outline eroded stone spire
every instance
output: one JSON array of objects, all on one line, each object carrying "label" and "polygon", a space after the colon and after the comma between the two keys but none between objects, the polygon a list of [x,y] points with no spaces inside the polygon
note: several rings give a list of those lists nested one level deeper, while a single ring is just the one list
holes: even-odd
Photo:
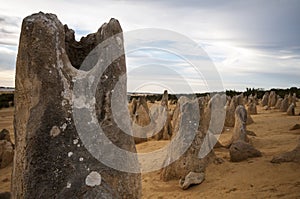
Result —
[{"label": "eroded stone spire", "polygon": [[[74,85],[77,77],[87,75],[89,70],[93,70],[94,65],[98,62],[97,58],[90,61],[84,61],[85,57],[101,42],[114,35],[123,32],[117,19],[112,19],[101,27],[97,33],[91,34],[77,42],[74,38],[74,32],[60,22],[54,14],[37,13],[25,18],[22,25],[16,68],[15,121],[16,152],[13,171],[12,192],[13,198],[139,198],[141,194],[140,174],[135,174],[118,171],[103,164],[92,155],[82,141],[75,126],[75,122],[91,122],[82,117],[82,121],[75,121],[73,111]],[[112,93],[116,84],[122,76],[126,76],[126,69],[125,58],[124,54],[117,59],[113,61],[103,73],[97,85],[94,98],[97,121],[101,126],[106,135],[114,145],[130,152],[136,153],[133,137],[123,132],[116,124],[112,115],[111,104]],[[139,163],[125,157],[121,158],[125,165],[135,166]],[[117,37],[118,50],[124,52],[123,38]],[[86,112],[85,100],[76,104],[79,111]],[[126,98],[126,81],[117,94]],[[107,155],[110,151],[99,151],[99,154]],[[80,67],[84,62],[84,68]],[[87,130],[87,134],[92,133]]]}]

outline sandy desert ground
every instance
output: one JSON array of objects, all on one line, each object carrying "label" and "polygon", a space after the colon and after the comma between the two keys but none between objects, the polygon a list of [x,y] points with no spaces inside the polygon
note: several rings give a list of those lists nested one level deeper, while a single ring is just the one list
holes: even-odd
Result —
[{"label": "sandy desert ground", "polygon": [[[296,109],[297,116],[289,116],[277,110],[264,110],[258,105],[258,115],[252,115],[255,123],[247,126],[248,130],[254,131],[257,135],[256,137],[250,136],[253,145],[263,153],[263,157],[250,159],[239,163],[233,163],[229,161],[229,153],[227,149],[221,148],[215,150],[216,155],[224,160],[224,163],[216,165],[212,164],[207,168],[205,181],[200,185],[194,186],[189,189],[184,191],[179,188],[177,180],[166,182],[161,181],[159,176],[159,171],[150,173],[142,174],[143,198],[203,198],[296,198],[300,198],[300,165],[296,163],[271,164],[270,161],[274,155],[294,149],[300,136],[300,129],[291,131],[289,129],[297,123],[300,123],[300,102]],[[13,135],[13,108],[0,109],[0,129],[7,128]],[[11,173],[12,165],[0,170],[0,192],[9,191],[11,180]],[[148,152],[164,146],[169,143],[167,141],[151,141],[137,145],[138,152]],[[232,129],[227,128],[221,137],[221,143],[226,143],[230,138]]]}]

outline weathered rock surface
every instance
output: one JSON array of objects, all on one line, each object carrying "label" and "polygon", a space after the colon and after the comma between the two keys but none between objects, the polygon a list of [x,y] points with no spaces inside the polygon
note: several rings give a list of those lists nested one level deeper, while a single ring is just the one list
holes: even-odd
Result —
[{"label": "weathered rock surface", "polygon": [[[221,133],[224,125],[225,115],[224,107],[225,105],[225,96],[215,95],[209,101],[206,108],[205,98],[199,98],[194,100],[190,100],[186,98],[180,98],[178,102],[181,104],[179,116],[179,123],[178,132],[174,132],[176,136],[171,140],[183,140],[181,145],[188,146],[187,150],[176,161],[172,161],[176,155],[180,153],[180,145],[177,145],[170,149],[164,162],[173,162],[162,170],[161,175],[162,180],[167,181],[173,179],[185,179],[190,172],[199,173],[203,173],[208,164],[216,159],[212,144],[217,141],[214,136]],[[219,121],[214,119],[219,115]],[[184,135],[187,131],[188,133]]]},{"label": "weathered rock surface", "polygon": [[[134,117],[133,120],[134,124],[133,125],[137,125],[140,127],[144,127],[150,124],[151,120],[149,113],[149,109],[147,104],[145,96],[140,96],[137,102],[136,109],[137,110],[133,113]],[[147,140],[147,132],[143,129],[145,128],[135,128],[135,126],[134,127],[134,139],[136,144],[144,142],[148,141]]]},{"label": "weathered rock surface", "polygon": [[188,102],[190,100],[187,97],[183,96],[179,98],[177,102],[176,106],[173,113],[172,120],[172,134],[175,135],[175,133],[179,131],[180,123],[181,120],[180,119],[181,110],[180,110],[184,103]]},{"label": "weathered rock surface", "polygon": [[[199,110],[203,106],[205,106],[204,111],[204,116],[200,117],[200,124],[204,130],[204,133],[207,130],[205,143],[208,143],[208,147],[211,148],[215,147],[213,148],[223,147],[223,145],[217,140],[218,136],[222,133],[224,129],[224,125],[226,116],[226,112],[224,108],[225,107],[226,97],[225,95],[221,95],[217,94],[218,95],[214,95],[208,102],[207,105],[203,104],[202,106],[199,106]],[[203,100],[199,99],[199,105]]]},{"label": "weathered rock surface", "polygon": [[255,103],[255,105],[259,105],[258,104],[257,94],[254,95],[254,97],[251,93],[248,97],[248,101],[247,104],[249,105],[251,103]]},{"label": "weathered rock surface", "polygon": [[247,135],[253,136],[257,136],[255,132],[248,130],[246,130]]},{"label": "weathered rock surface", "polygon": [[267,91],[263,96],[261,103],[262,108],[263,107],[268,105],[269,98],[269,94]]},{"label": "weathered rock surface", "polygon": [[292,104],[293,102],[296,108],[297,104],[296,102],[298,101],[296,94],[297,93],[293,93],[292,100]]},{"label": "weathered rock surface", "polygon": [[[190,172],[194,172],[199,173],[204,172],[207,165],[209,161],[209,156],[202,159],[198,156],[204,136],[204,132],[198,129],[199,120],[199,116],[203,114],[204,108],[198,109],[199,105],[197,99],[192,101],[187,99],[181,99],[180,97],[179,102],[181,105],[179,116],[178,132],[174,132],[176,136],[172,139],[179,140],[183,140],[182,146],[175,146],[168,152],[168,156],[165,160],[166,163],[171,161],[174,162],[162,169],[161,176],[161,180],[167,181],[173,179],[184,179]],[[182,153],[182,148],[180,148],[185,146],[188,147],[186,151],[178,159],[174,161],[173,158],[178,154]],[[180,101],[185,101],[184,103],[180,103]],[[184,135],[185,132],[189,132],[189,133]],[[200,110],[200,115],[198,114]]]},{"label": "weathered rock surface", "polygon": [[295,107],[294,103],[292,103],[287,110],[287,115],[294,116],[295,114]]},{"label": "weathered rock surface", "polygon": [[233,142],[229,149],[230,155],[230,160],[233,162],[237,162],[245,160],[249,158],[257,157],[261,157],[261,152],[256,149],[250,144],[245,142],[246,141],[239,140],[234,142]]},{"label": "weathered rock surface", "polygon": [[12,163],[14,155],[14,152],[12,143],[6,140],[0,140],[0,169],[5,167],[7,166],[11,163]]},{"label": "weathered rock surface", "polygon": [[188,189],[190,186],[200,184],[204,181],[205,177],[205,173],[203,172],[198,173],[194,172],[190,172],[184,179],[180,179],[179,183],[180,187],[184,190]]},{"label": "weathered rock surface", "polygon": [[266,106],[263,107],[264,110],[271,110],[271,107],[270,107],[266,105]]},{"label": "weathered rock surface", "polygon": [[0,140],[5,140],[9,142],[12,142],[11,139],[9,131],[7,129],[3,129],[0,133]]},{"label": "weathered rock surface", "polygon": [[289,106],[289,102],[288,97],[285,97],[282,101],[280,107],[280,111],[282,112],[286,112]]},{"label": "weathered rock surface", "polygon": [[248,107],[247,112],[251,115],[256,115],[257,114],[257,110],[256,103],[255,102],[251,100],[248,105]]},{"label": "weathered rock surface", "polygon": [[154,137],[155,140],[161,140],[161,139],[165,140],[169,140],[171,138],[172,134],[172,126],[171,121],[172,117],[170,113],[169,114],[168,105],[168,92],[166,89],[163,94],[161,102],[161,106],[163,107],[163,111],[159,114],[166,114],[167,116],[167,117],[162,128]]},{"label": "weathered rock surface", "polygon": [[[113,18],[105,24],[94,34],[82,39],[78,45],[74,43],[73,32],[62,25],[55,15],[51,14],[38,13],[25,18],[22,25],[17,61],[16,72],[15,105],[15,116],[14,120],[15,126],[16,150],[12,179],[12,198],[21,198],[25,199],[34,198],[141,198],[141,183],[140,174],[123,172],[109,167],[103,164],[92,155],[89,150],[94,147],[102,147],[112,143],[116,146],[132,153],[136,152],[133,137],[125,133],[117,126],[113,117],[111,102],[113,90],[120,78],[126,74],[125,56],[117,57],[111,64],[107,57],[111,57],[107,52],[111,53],[115,56],[124,51],[122,33],[107,44],[106,50],[97,49],[93,59],[86,61],[82,60],[92,48],[106,39],[112,36],[122,32],[119,22]],[[125,155],[119,157],[113,150],[97,150],[103,157],[118,157],[124,167],[138,167],[137,158],[130,158]],[[86,183],[86,178],[92,172],[97,172],[102,178],[101,184],[93,187]],[[89,96],[89,88],[93,87],[88,83],[83,85],[77,90],[73,90],[75,83],[81,82],[88,77],[91,84],[95,83],[95,95]],[[110,141],[99,139],[91,129],[96,123],[100,125],[104,133]],[[87,71],[102,61],[110,64],[101,76],[95,70]],[[121,99],[126,99],[126,81],[116,94]],[[74,119],[74,110],[82,114],[81,121]],[[79,135],[79,131],[75,124],[80,123],[84,126],[81,130],[85,136]],[[90,107],[95,107],[96,118],[92,117]],[[83,63],[83,70],[74,69]],[[95,145],[84,146],[87,140]],[[98,50],[102,59],[98,62]],[[93,81],[93,78],[100,78],[99,82]],[[86,95],[78,95],[86,90]]]},{"label": "weathered rock surface", "polygon": [[14,145],[12,144],[9,131],[7,129],[3,129],[0,133],[0,169],[5,167],[9,165],[13,160],[14,154]]},{"label": "weathered rock surface", "polygon": [[282,98],[278,98],[277,103],[276,101],[275,109],[280,109],[281,104],[283,99]]},{"label": "weathered rock surface", "polygon": [[252,117],[251,116],[247,110],[247,120],[246,124],[249,125],[253,123],[254,123],[254,121]]},{"label": "weathered rock surface", "polygon": [[[230,101],[230,106],[226,105],[226,111],[225,126],[230,127],[234,127],[235,123],[235,111],[237,106],[242,105],[244,106],[245,102],[243,95],[244,94],[239,94],[241,95],[233,96]],[[251,122],[250,120],[249,122]]]},{"label": "weathered rock surface", "polygon": [[165,90],[162,96],[161,105],[164,106],[168,109],[168,92],[169,91]]},{"label": "weathered rock surface", "polygon": [[233,130],[232,143],[229,149],[230,156],[230,160],[234,162],[245,160],[252,157],[260,157],[261,153],[250,144],[248,143],[249,139],[247,135],[248,133],[246,129],[247,116],[247,112],[245,108],[245,107],[240,105],[236,108],[235,115],[235,125]]},{"label": "weathered rock surface", "polygon": [[[237,101],[236,96],[233,96],[228,102],[226,106],[226,111],[225,126],[229,127],[233,127],[235,122],[235,111],[237,104],[236,99]],[[229,103],[229,107],[228,105]]]},{"label": "weathered rock surface", "polygon": [[245,100],[247,103],[247,99],[246,101],[242,92],[241,94],[236,96],[236,104],[237,102],[236,106],[241,105],[245,105]]},{"label": "weathered rock surface", "polygon": [[268,103],[269,108],[270,107],[274,107],[276,104],[277,96],[275,92],[276,91],[271,91],[269,96]]},{"label": "weathered rock surface", "polygon": [[[165,109],[159,114],[163,115],[165,114],[167,118],[166,119],[164,122],[163,126],[160,131],[156,134],[155,134],[153,138],[156,140],[170,140],[172,135],[172,128],[171,119],[172,117],[170,113]],[[159,123],[161,122],[156,122]]]},{"label": "weathered rock surface", "polygon": [[[143,107],[143,108],[148,115],[149,117],[149,110],[146,98],[147,97],[143,95],[139,97],[137,104],[137,112],[139,108],[142,107]],[[149,120],[143,121],[142,119],[141,123],[144,123],[140,125],[147,125],[149,122]],[[139,115],[138,116],[139,118]]]},{"label": "weathered rock surface", "polygon": [[293,97],[291,93],[289,93],[287,97],[288,101],[289,106],[292,102],[293,104]]},{"label": "weathered rock surface", "polygon": [[291,130],[295,130],[300,129],[300,124],[295,124],[294,126],[289,129]]},{"label": "weathered rock surface", "polygon": [[129,110],[132,121],[134,120],[137,108],[137,102],[136,98],[133,98],[129,108]]},{"label": "weathered rock surface", "polygon": [[[199,159],[197,151],[200,151],[200,146],[197,145],[195,140],[200,143],[202,142],[202,132],[198,131],[199,116],[199,112],[196,111],[198,107],[198,100],[191,101],[187,99],[184,99],[185,103],[180,102],[184,100],[181,97],[179,100],[180,109],[177,127],[178,132],[175,132],[176,137],[174,137],[175,141],[178,140],[190,140],[181,144],[186,145],[189,143],[192,143],[190,147],[184,153],[181,157],[166,167],[162,169],[161,176],[161,180],[167,181],[173,179],[181,179],[185,177],[190,171],[197,172],[203,172],[205,168],[203,160]],[[168,152],[168,156],[164,162],[172,161],[172,157],[174,157],[178,154],[182,154],[180,153],[183,152],[174,146],[174,149],[172,149]],[[185,135],[189,137],[184,137],[184,132],[191,132],[190,135]],[[193,136],[192,131],[194,134]]]},{"label": "weathered rock surface", "polygon": [[232,142],[239,140],[239,139],[244,141],[248,141],[247,133],[246,128],[247,116],[247,112],[243,105],[241,105],[237,107],[235,111],[235,125],[233,131]]},{"label": "weathered rock surface", "polygon": [[299,142],[295,149],[291,151],[283,153],[283,154],[278,155],[274,157],[273,158],[271,161],[273,163],[291,162],[293,162],[300,163],[300,140],[299,138]]}]

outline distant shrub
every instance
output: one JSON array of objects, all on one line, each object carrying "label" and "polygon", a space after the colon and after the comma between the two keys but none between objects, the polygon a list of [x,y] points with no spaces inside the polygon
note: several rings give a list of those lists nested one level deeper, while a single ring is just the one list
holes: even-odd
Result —
[{"label": "distant shrub", "polygon": [[260,100],[266,92],[275,91],[277,95],[278,95],[283,98],[286,95],[296,93],[297,97],[300,98],[300,88],[294,87],[290,87],[292,88],[283,89],[273,88],[269,90],[265,90],[261,88],[246,88],[246,91],[242,92],[234,91],[236,90],[227,90],[226,93],[227,96],[231,96],[237,95],[241,93],[245,94],[244,95],[244,96],[248,96],[252,94],[254,97],[255,93]]},{"label": "distant shrub", "polygon": [[[294,87],[290,87],[292,88],[283,89],[273,88],[269,90],[265,90],[262,88],[246,88],[246,91],[243,92],[234,90],[226,90],[226,95],[232,97],[239,94],[243,93],[244,96],[255,95],[260,99],[262,98],[265,93],[266,92],[275,91],[277,95],[281,96],[283,98],[285,95],[296,93],[297,97],[300,98],[300,88]],[[205,93],[185,94],[168,94],[168,99],[171,101],[175,102],[182,96],[188,97],[188,98],[192,99],[196,97],[212,96],[218,92],[214,92],[212,93]],[[150,102],[160,101],[162,98],[162,94],[145,94],[146,96],[146,100]],[[134,93],[132,94],[128,94],[128,95],[130,102],[134,98],[138,99],[139,97],[138,93]],[[222,94],[222,91],[221,93],[218,94]]]},{"label": "distant shrub", "polygon": [[0,108],[8,108],[11,103],[12,107],[14,105],[13,100],[14,102],[14,94],[1,94],[0,97]]}]

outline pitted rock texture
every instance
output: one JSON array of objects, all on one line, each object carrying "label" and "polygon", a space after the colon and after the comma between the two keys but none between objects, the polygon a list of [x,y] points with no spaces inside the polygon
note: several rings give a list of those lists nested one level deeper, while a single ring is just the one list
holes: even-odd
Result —
[{"label": "pitted rock texture", "polygon": [[[15,126],[16,150],[12,180],[12,198],[137,198],[141,198],[141,182],[140,175],[118,171],[107,166],[96,159],[83,145],[75,125],[72,100],[74,96],[74,85],[77,77],[86,75],[85,71],[77,70],[85,57],[94,46],[117,33],[122,33],[121,27],[117,19],[112,19],[101,27],[97,33],[90,35],[78,42],[74,41],[74,33],[61,23],[54,14],[37,13],[27,17],[23,20],[18,53],[16,71],[15,106],[15,116],[14,120]],[[107,136],[113,144],[128,151],[136,152],[133,137],[125,133],[116,125],[112,115],[111,105],[112,91],[121,76],[126,74],[125,56],[123,55],[111,63],[100,78],[96,88],[95,101],[95,108],[98,122]],[[85,180],[91,171],[99,172],[103,180],[99,186],[91,187],[85,184]],[[88,111],[84,101],[75,105],[81,108],[82,112]],[[130,164],[134,166],[139,163],[133,161],[129,163],[127,157],[122,157],[123,164]],[[126,97],[126,84],[121,89],[120,96]],[[93,62],[89,62],[84,69],[88,70],[93,67]],[[121,40],[119,50],[123,51],[123,40]],[[88,124],[84,117],[81,122]]]}]

